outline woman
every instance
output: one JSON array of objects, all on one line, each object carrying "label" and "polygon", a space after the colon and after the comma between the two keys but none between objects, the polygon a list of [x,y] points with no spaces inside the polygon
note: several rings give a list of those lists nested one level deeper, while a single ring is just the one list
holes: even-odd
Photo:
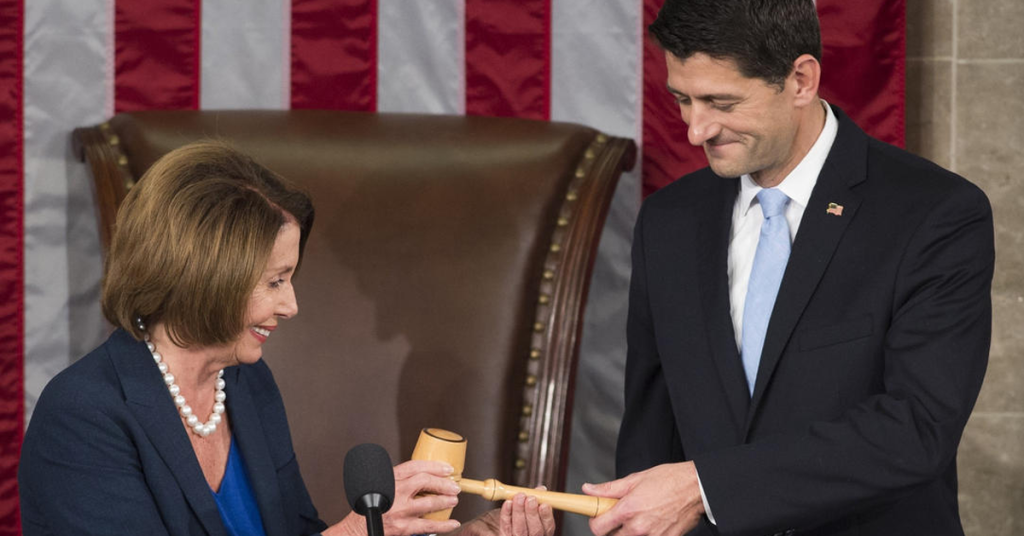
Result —
[{"label": "woman", "polygon": [[[309,198],[239,152],[217,143],[197,143],[171,152],[154,164],[123,201],[105,268],[102,302],[104,315],[117,329],[104,344],[54,378],[42,393],[25,437],[18,474],[24,534],[103,534],[356,535],[365,534],[365,520],[353,513],[330,528],[320,520],[303,483],[291,444],[283,403],[268,366],[261,360],[262,345],[276,328],[298,311],[292,284],[315,215]],[[446,463],[406,462],[395,467],[396,501],[384,518],[386,536],[448,532],[459,527],[456,521],[426,521],[419,516],[456,505],[458,488],[448,477],[452,469]],[[466,527],[483,534],[551,536],[554,525],[551,510],[521,497]]]}]

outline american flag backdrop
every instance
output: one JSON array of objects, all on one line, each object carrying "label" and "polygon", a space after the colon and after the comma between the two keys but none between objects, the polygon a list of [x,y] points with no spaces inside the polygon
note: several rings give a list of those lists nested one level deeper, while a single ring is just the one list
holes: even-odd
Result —
[{"label": "american flag backdrop", "polygon": [[[20,534],[16,474],[21,438],[38,394],[53,375],[101,342],[108,332],[98,306],[101,259],[90,180],[85,167],[72,158],[69,135],[73,127],[99,123],[117,112],[149,109],[308,108],[509,116],[587,124],[607,133],[636,139],[643,155],[638,168],[622,177],[603,235],[588,306],[577,388],[568,488],[612,477],[614,442],[620,410],[631,227],[641,196],[704,164],[700,150],[688,146],[685,128],[666,90],[663,55],[644,35],[663,0],[0,0],[0,536]],[[842,107],[872,135],[899,145],[904,137],[904,0],[817,0],[825,45],[823,96]],[[566,515],[568,534],[587,534],[585,520]]]}]

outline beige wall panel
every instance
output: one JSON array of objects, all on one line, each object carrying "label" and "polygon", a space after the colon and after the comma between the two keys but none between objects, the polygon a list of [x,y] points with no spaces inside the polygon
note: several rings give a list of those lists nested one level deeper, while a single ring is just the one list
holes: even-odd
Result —
[{"label": "beige wall panel", "polygon": [[963,59],[1021,58],[1024,54],[1024,32],[1021,25],[1024,20],[1024,3],[1020,0],[957,0],[957,56]]},{"label": "beige wall panel", "polygon": [[954,0],[906,0],[907,20],[907,35],[906,54],[908,58],[935,57],[948,57],[952,55],[952,51]]},{"label": "beige wall panel", "polygon": [[952,67],[950,61],[908,59],[906,74],[906,148],[913,153],[924,157],[946,168],[951,167],[951,107]]},{"label": "beige wall panel", "polygon": [[956,139],[955,144],[957,171],[983,188],[991,200],[996,221],[996,240],[997,264],[993,290],[997,293],[1017,293],[1024,296],[1024,179],[1024,100],[1021,89],[1024,85],[1024,62],[1007,64],[1001,63],[966,63],[957,66]]},{"label": "beige wall panel", "polygon": [[975,414],[971,419],[961,445],[958,468],[960,476],[959,500],[963,525],[967,536],[1017,536],[1024,533],[1024,448],[1024,414]]}]

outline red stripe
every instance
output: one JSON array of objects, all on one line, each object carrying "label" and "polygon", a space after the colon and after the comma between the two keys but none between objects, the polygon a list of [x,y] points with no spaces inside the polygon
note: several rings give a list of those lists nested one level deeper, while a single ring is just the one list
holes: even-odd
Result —
[{"label": "red stripe", "polygon": [[688,140],[686,124],[682,121],[678,107],[666,89],[667,71],[664,52],[654,40],[646,36],[646,29],[654,20],[664,0],[644,0],[643,96],[642,151],[643,196],[647,195],[688,173],[707,166],[707,161],[702,149],[691,145]]},{"label": "red stripe", "polygon": [[818,0],[817,4],[822,29],[823,49],[821,95],[826,100],[841,107],[860,126],[869,134],[889,143],[903,146],[905,131],[905,0],[861,0],[854,2],[843,0]]},{"label": "red stripe", "polygon": [[377,25],[378,9],[376,0],[304,0],[291,2],[291,107],[296,110],[309,108],[366,111],[376,111],[377,65]]},{"label": "red stripe", "polygon": [[22,111],[24,10],[22,0],[0,0],[0,536],[21,535],[16,474],[24,427],[23,302],[23,123]]},{"label": "red stripe", "polygon": [[[860,126],[870,134],[887,142],[902,145],[904,141],[905,0],[863,0],[856,2],[841,0],[817,0],[823,38],[823,72],[821,94],[824,99],[839,106]],[[663,51],[650,39],[645,39],[643,74],[643,193],[647,195],[683,175],[707,165],[703,151],[690,145],[686,136],[686,128],[664,86],[667,77]],[[644,29],[654,20],[664,0],[644,0]]]},{"label": "red stripe", "polygon": [[466,115],[507,116],[546,120],[550,118],[551,9],[550,0],[465,0],[465,29]]},{"label": "red stripe", "polygon": [[154,109],[198,109],[200,92],[201,26],[201,0],[115,0],[115,112]]}]

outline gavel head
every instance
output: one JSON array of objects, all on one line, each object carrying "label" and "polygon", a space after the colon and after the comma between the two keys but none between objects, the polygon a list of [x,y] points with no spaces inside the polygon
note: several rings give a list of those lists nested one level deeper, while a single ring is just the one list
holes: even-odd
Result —
[{"label": "gavel head", "polygon": [[[426,460],[447,462],[454,468],[453,479],[457,481],[461,479],[465,461],[467,440],[462,436],[453,432],[437,428],[424,428],[420,434],[412,454],[412,460]],[[453,509],[442,510],[422,516],[427,519],[438,520],[448,520]]]},{"label": "gavel head", "polygon": [[457,480],[461,478],[464,467],[467,443],[464,437],[456,433],[438,428],[424,428],[420,434],[412,455],[412,460],[426,460],[446,462],[454,467],[453,479]]}]

